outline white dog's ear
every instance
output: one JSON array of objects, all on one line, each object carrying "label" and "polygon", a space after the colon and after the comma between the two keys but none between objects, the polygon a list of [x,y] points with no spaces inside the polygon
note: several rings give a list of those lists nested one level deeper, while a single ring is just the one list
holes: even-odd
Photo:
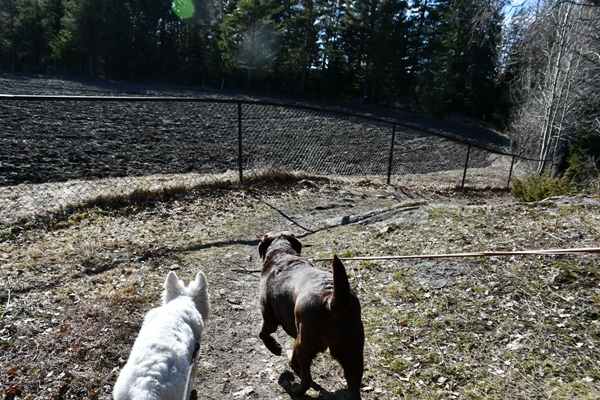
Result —
[{"label": "white dog's ear", "polygon": [[207,321],[210,313],[210,296],[208,292],[208,283],[206,278],[202,271],[198,272],[194,281],[190,282],[188,290],[190,295],[193,299],[194,302],[204,321]]},{"label": "white dog's ear", "polygon": [[175,272],[170,271],[164,283],[163,304],[167,304],[168,302],[181,294],[184,288],[182,284],[179,280]]},{"label": "white dog's ear", "polygon": [[[195,291],[199,292],[202,291],[206,291],[208,284],[205,276],[202,271],[201,271],[197,273],[194,283],[195,289]],[[192,283],[190,283],[190,288],[192,287]]]}]

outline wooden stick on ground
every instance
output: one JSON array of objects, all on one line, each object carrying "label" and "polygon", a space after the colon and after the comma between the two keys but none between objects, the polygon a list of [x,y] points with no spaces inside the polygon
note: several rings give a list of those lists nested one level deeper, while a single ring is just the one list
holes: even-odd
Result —
[{"label": "wooden stick on ground", "polygon": [[[348,261],[353,260],[387,260],[410,259],[433,258],[449,258],[472,257],[491,257],[506,256],[529,255],[555,255],[578,254],[591,254],[600,253],[600,248],[574,248],[570,249],[552,249],[530,250],[521,251],[487,252],[458,253],[442,254],[413,255],[395,256],[374,256],[352,257],[340,257],[340,260]],[[331,261],[333,258],[316,258],[311,261]]]}]

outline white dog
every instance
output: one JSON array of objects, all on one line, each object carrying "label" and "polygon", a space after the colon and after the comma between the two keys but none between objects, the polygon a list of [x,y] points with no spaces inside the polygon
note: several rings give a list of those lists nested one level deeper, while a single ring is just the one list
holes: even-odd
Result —
[{"label": "white dog", "polygon": [[210,307],[207,281],[203,273],[199,272],[186,289],[183,281],[178,280],[177,275],[172,270],[164,281],[163,306],[150,310],[146,315],[141,329],[132,349],[129,359],[120,374],[115,385],[113,395],[115,400],[129,399],[144,400],[180,400],[188,398],[195,380],[200,341],[204,323],[208,317]]}]

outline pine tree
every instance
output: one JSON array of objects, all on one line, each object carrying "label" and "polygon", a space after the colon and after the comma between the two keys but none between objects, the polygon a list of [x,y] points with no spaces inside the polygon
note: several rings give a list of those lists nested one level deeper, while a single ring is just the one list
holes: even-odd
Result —
[{"label": "pine tree", "polygon": [[29,67],[37,67],[41,65],[41,60],[45,53],[47,44],[43,23],[42,7],[39,0],[21,0],[19,6],[19,17],[17,23],[17,34],[16,39],[17,45],[20,50],[19,59],[21,65],[25,65]]},{"label": "pine tree", "polygon": [[[14,73],[16,69],[17,57],[16,43],[17,31],[17,23],[18,15],[17,0],[0,0],[0,66],[1,66],[3,58],[7,58],[11,71]],[[4,53],[6,56],[1,57]]]},{"label": "pine tree", "polygon": [[272,18],[279,10],[279,6],[275,3],[268,0],[239,0],[229,14],[225,16],[220,26],[221,34],[219,41],[219,46],[223,54],[226,67],[232,72],[241,69],[246,69],[246,90],[250,90],[253,74],[257,71],[263,72],[269,67],[276,52],[279,35],[279,26]]},{"label": "pine tree", "polygon": [[494,93],[498,91],[495,84],[497,75],[497,50],[501,41],[500,35],[502,19],[499,12],[488,14],[489,21],[484,25],[485,29],[475,26],[473,22],[478,14],[481,2],[474,0],[446,0],[434,2],[430,0],[426,4],[427,8],[424,19],[420,19],[415,39],[421,41],[422,45],[414,45],[413,58],[411,69],[414,81],[416,108],[440,116],[451,109],[481,116],[493,114],[496,104],[489,100],[495,98]]},{"label": "pine tree", "polygon": [[96,76],[98,61],[98,54],[105,35],[105,0],[65,0],[64,5],[65,13],[61,21],[61,29],[59,33],[52,42],[53,54],[55,60],[74,65],[79,68],[83,69],[83,60],[87,59],[87,65],[88,75],[92,78]]}]

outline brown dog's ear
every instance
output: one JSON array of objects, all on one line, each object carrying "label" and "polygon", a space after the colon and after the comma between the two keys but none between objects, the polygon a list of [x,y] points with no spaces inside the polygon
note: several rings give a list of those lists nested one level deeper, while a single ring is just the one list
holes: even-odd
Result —
[{"label": "brown dog's ear", "polygon": [[292,234],[293,235],[287,236],[287,238],[288,240],[293,249],[299,254],[300,254],[303,246],[302,245],[300,241]]},{"label": "brown dog's ear", "polygon": [[277,232],[273,231],[275,232],[270,232],[264,235],[262,240],[259,245],[259,254],[262,259],[264,259],[268,248],[274,240],[279,238],[283,238],[288,241],[293,250],[300,254],[302,249],[302,243],[297,239],[293,233],[286,231]]},{"label": "brown dog's ear", "polygon": [[272,243],[273,239],[272,237],[269,237],[269,234],[265,234],[262,239],[262,240],[259,244],[258,248],[259,252],[259,256],[263,259],[265,258],[266,252],[270,244]]}]

